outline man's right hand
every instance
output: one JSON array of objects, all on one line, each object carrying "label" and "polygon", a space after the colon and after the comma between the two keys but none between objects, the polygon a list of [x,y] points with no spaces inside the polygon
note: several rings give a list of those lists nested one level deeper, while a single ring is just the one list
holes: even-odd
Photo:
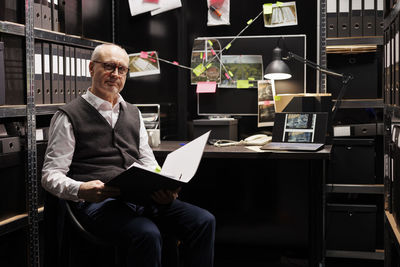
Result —
[{"label": "man's right hand", "polygon": [[118,196],[120,192],[119,188],[109,186],[105,186],[105,184],[99,180],[92,180],[94,181],[85,182],[81,184],[78,192],[78,197],[88,202],[100,202],[106,199],[106,198]]}]

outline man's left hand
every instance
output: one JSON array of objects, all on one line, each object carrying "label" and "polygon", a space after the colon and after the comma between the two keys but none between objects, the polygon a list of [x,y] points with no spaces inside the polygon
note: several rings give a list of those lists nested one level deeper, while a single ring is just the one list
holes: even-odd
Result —
[{"label": "man's left hand", "polygon": [[163,205],[171,203],[174,200],[178,197],[178,193],[180,192],[181,188],[180,186],[178,189],[174,190],[160,190],[156,192],[154,192],[151,196],[154,201],[159,204]]}]

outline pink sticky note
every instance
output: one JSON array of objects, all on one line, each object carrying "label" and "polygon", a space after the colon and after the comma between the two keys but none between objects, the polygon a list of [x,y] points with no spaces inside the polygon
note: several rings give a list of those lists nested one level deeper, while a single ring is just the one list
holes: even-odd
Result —
[{"label": "pink sticky note", "polygon": [[268,100],[264,101],[263,105],[268,105],[266,106],[273,104],[273,101],[271,100]]},{"label": "pink sticky note", "polygon": [[176,65],[178,65],[180,64],[176,61],[171,62]]},{"label": "pink sticky note", "polygon": [[148,58],[148,56],[147,52],[142,51],[140,54],[140,57],[143,58]]},{"label": "pink sticky note", "polygon": [[211,51],[213,55],[216,55],[215,51],[211,48]]},{"label": "pink sticky note", "polygon": [[231,77],[227,74],[229,73],[225,73],[226,78],[229,80],[230,78]]},{"label": "pink sticky note", "polygon": [[150,56],[153,56],[155,53],[153,50],[150,54]]},{"label": "pink sticky note", "polygon": [[149,60],[155,63],[157,61],[155,59],[149,58]]},{"label": "pink sticky note", "polygon": [[206,53],[203,53],[203,59],[207,58],[206,57]]},{"label": "pink sticky note", "polygon": [[198,82],[197,85],[196,93],[215,93],[216,91],[216,82]]}]

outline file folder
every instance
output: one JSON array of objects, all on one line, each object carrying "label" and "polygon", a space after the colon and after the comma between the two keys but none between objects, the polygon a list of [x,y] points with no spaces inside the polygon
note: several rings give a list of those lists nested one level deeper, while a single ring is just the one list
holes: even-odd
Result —
[{"label": "file folder", "polygon": [[0,105],[22,105],[26,103],[26,78],[25,59],[24,61],[25,53],[25,49],[24,40],[21,36],[6,35],[2,35],[1,37],[4,44],[4,58],[5,86],[5,90],[0,97]]},{"label": "file folder", "polygon": [[86,89],[87,78],[86,75],[86,50],[84,49],[80,49],[81,68],[81,78],[80,95],[83,95]]},{"label": "file folder", "polygon": [[362,0],[352,0],[351,5],[351,23],[350,36],[354,37],[358,36],[362,36]]},{"label": "file folder", "polygon": [[34,71],[35,75],[34,84],[35,100],[35,104],[43,104],[43,81],[42,77],[43,75],[43,71],[42,60],[43,62],[42,56],[43,52],[42,51],[42,43],[40,42],[35,42],[34,57]]},{"label": "file folder", "polygon": [[337,0],[327,0],[327,26],[328,24],[327,31],[327,37],[329,38],[338,36],[337,28],[338,24],[337,17]]},{"label": "file folder", "polygon": [[34,27],[38,28],[42,28],[42,13],[41,9],[42,4],[42,0],[34,0]]},{"label": "file folder", "polygon": [[75,48],[75,54],[76,64],[75,68],[76,86],[76,90],[75,92],[77,98],[80,94],[81,96],[81,63],[80,52],[80,48]]},{"label": "file folder", "polygon": [[71,84],[70,65],[70,61],[71,63],[70,56],[70,48],[69,46],[65,46],[64,48],[65,54],[65,58],[64,56],[65,61],[65,65],[64,76],[65,82],[64,86],[65,102],[68,103],[71,101]]},{"label": "file folder", "polygon": [[52,10],[51,8],[52,14],[52,27],[53,31],[61,32],[60,31],[59,13],[59,7],[58,0],[51,0],[51,2]]},{"label": "file folder", "polygon": [[42,0],[41,13],[42,11],[42,28],[49,30],[53,29],[52,28],[51,15],[51,0]]},{"label": "file folder", "polygon": [[390,70],[389,72],[390,66],[390,51],[389,35],[389,31],[386,31],[384,35],[384,39],[385,43],[384,48],[384,53],[385,61],[384,59],[385,64],[384,73],[385,78],[384,76],[385,85],[384,90],[385,104],[390,104],[390,88],[389,90],[390,82]]},{"label": "file folder", "polygon": [[383,35],[384,23],[384,0],[377,0],[376,17],[376,21],[375,26],[376,24],[376,36],[381,36]]},{"label": "file folder", "polygon": [[75,99],[76,97],[76,92],[77,88],[76,81],[76,52],[76,48],[72,47],[70,49],[70,56],[71,62],[70,66],[71,80],[71,100]]},{"label": "file folder", "polygon": [[395,63],[395,28],[394,24],[391,24],[390,30],[391,34],[391,101],[392,99],[391,104],[395,104]]},{"label": "file folder", "polygon": [[58,98],[58,50],[58,45],[52,43],[50,44],[51,58],[51,102],[52,104],[57,103],[59,103]]},{"label": "file folder", "polygon": [[12,22],[21,23],[23,22],[23,18],[25,14],[24,5],[24,1],[10,0],[0,0],[0,20],[8,21]]},{"label": "file folder", "polygon": [[349,37],[350,35],[350,26],[349,28],[350,22],[350,13],[349,11],[350,7],[349,0],[339,0],[339,4],[338,23],[338,37]]},{"label": "file folder", "polygon": [[397,106],[398,105],[400,104],[399,93],[399,46],[399,17],[397,17],[395,21],[394,28],[394,56],[395,60],[394,61],[394,80],[395,88],[394,86],[395,91],[394,96],[394,102]]},{"label": "file folder", "polygon": [[50,70],[51,66],[50,59],[50,44],[48,43],[43,43],[43,47],[44,65],[44,104],[50,104],[51,102],[51,78],[50,76],[51,74]]},{"label": "file folder", "polygon": [[364,0],[363,13],[363,32],[364,36],[375,36],[375,23],[376,17],[375,19],[376,14],[375,7],[375,0]]},{"label": "file folder", "polygon": [[81,0],[69,0],[67,1],[59,1],[59,16],[61,31],[66,33],[80,36],[82,33],[82,11]]},{"label": "file folder", "polygon": [[58,70],[58,94],[59,92],[58,99],[58,103],[65,103],[65,99],[64,80],[64,50],[62,45],[58,45],[58,65],[59,63]]}]

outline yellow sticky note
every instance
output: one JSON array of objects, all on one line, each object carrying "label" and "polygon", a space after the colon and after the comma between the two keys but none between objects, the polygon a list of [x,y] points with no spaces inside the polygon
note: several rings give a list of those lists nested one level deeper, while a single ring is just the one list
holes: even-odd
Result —
[{"label": "yellow sticky note", "polygon": [[213,46],[213,44],[209,39],[208,41],[209,45],[212,46]]},{"label": "yellow sticky note", "polygon": [[281,99],[281,97],[279,96],[275,96],[274,100],[275,98],[275,101],[280,101]]},{"label": "yellow sticky note", "polygon": [[232,72],[230,71],[227,72],[230,74],[231,78],[232,77],[234,76]]},{"label": "yellow sticky note", "polygon": [[200,53],[200,57],[202,60],[203,56],[203,52]]},{"label": "yellow sticky note", "polygon": [[252,23],[253,21],[253,19],[251,19],[248,21],[247,22],[248,25]]},{"label": "yellow sticky note", "polygon": [[277,7],[281,7],[283,3],[278,1],[279,2],[276,2]]},{"label": "yellow sticky note", "polygon": [[248,80],[253,81],[256,79],[252,77],[249,77]]},{"label": "yellow sticky note", "polygon": [[206,69],[210,68],[212,65],[212,63],[210,63],[206,65]]},{"label": "yellow sticky note", "polygon": [[199,64],[196,68],[193,69],[193,73],[197,76],[198,76],[206,70],[206,69],[203,64]]},{"label": "yellow sticky note", "polygon": [[231,47],[231,43],[230,43],[224,48],[227,50]]},{"label": "yellow sticky note", "polygon": [[250,86],[249,81],[247,80],[237,80],[237,88],[249,88]]},{"label": "yellow sticky note", "polygon": [[161,172],[161,168],[162,167],[158,166],[155,168],[155,172],[160,173]]},{"label": "yellow sticky note", "polygon": [[270,3],[266,3],[268,4],[264,4],[263,7],[264,14],[272,14],[272,4]]}]

